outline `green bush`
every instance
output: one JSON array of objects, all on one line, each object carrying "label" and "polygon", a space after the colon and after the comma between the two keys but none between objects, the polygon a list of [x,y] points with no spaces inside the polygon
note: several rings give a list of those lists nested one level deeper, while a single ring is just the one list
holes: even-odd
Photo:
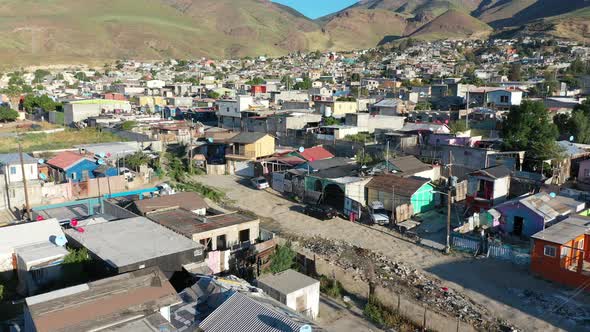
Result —
[{"label": "green bush", "polygon": [[337,298],[338,299],[342,298],[343,294],[344,294],[344,290],[341,283],[337,280],[335,280],[325,276],[321,276],[320,279],[320,291],[325,294],[333,298]]},{"label": "green bush", "polygon": [[289,241],[287,244],[282,246],[280,245],[277,246],[274,253],[270,256],[271,262],[269,269],[269,272],[274,273],[278,273],[295,267],[295,260],[297,253],[291,248],[291,244]]},{"label": "green bush", "polygon": [[399,331],[412,331],[421,330],[420,326],[416,324],[406,317],[402,315],[396,310],[389,307],[383,304],[375,298],[371,296],[368,301],[363,310],[365,317],[377,325],[388,328],[393,328]]}]

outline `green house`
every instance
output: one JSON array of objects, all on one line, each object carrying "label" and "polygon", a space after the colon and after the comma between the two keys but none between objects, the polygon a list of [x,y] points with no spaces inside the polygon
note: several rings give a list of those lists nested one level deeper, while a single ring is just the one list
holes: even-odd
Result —
[{"label": "green house", "polygon": [[376,201],[382,202],[386,210],[392,210],[396,207],[403,204],[411,204],[415,214],[422,213],[435,208],[436,202],[436,195],[434,186],[430,183],[430,179],[414,177],[405,178],[394,175],[381,175],[375,177],[368,182],[366,186],[367,190],[367,204]]}]

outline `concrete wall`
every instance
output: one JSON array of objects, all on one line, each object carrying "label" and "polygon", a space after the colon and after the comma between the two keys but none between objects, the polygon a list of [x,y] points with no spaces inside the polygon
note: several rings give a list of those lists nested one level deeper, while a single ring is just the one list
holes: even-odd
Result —
[{"label": "concrete wall", "polygon": [[122,192],[126,190],[126,181],[123,176],[112,176],[110,177],[105,177],[90,179],[88,181],[88,190],[87,197],[92,197],[101,196],[105,194]]},{"label": "concrete wall", "polygon": [[[23,178],[23,174],[22,169],[20,164],[9,165],[4,167],[4,171],[7,176],[9,183],[22,182]],[[38,180],[38,168],[37,163],[25,163],[24,165],[25,175],[27,180]]]},{"label": "concrete wall", "polygon": [[298,290],[292,293],[286,295],[286,299],[285,304],[290,308],[297,311],[297,298],[304,296],[306,305],[306,311],[308,311],[308,316],[312,318],[312,319],[316,319],[319,313],[320,288],[320,284],[319,282],[315,284]]},{"label": "concrete wall", "polygon": [[67,125],[85,120],[89,117],[96,116],[100,115],[101,112],[98,104],[75,104],[67,103],[63,105],[64,111],[64,118]]},{"label": "concrete wall", "polygon": [[249,236],[249,241],[254,242],[258,238],[259,234],[259,220],[252,221],[230,226],[212,230],[210,231],[193,234],[192,239],[193,241],[198,243],[202,240],[210,238],[212,242],[212,250],[218,250],[217,245],[217,236],[224,235],[226,236],[226,245],[229,246],[235,245],[239,243],[239,232],[246,229],[250,229]]}]

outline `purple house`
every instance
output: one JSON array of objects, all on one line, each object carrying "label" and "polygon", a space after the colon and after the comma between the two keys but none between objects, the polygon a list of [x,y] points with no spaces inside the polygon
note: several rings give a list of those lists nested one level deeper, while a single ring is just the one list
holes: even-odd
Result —
[{"label": "purple house", "polygon": [[499,228],[505,232],[518,236],[529,237],[538,232],[566,218],[571,214],[582,211],[585,207],[585,203],[577,201],[571,198],[563,196],[557,196],[553,197],[549,194],[543,192],[532,195],[508,201],[498,205],[494,209],[490,210],[490,214],[499,220],[493,220],[493,224],[499,224]]}]

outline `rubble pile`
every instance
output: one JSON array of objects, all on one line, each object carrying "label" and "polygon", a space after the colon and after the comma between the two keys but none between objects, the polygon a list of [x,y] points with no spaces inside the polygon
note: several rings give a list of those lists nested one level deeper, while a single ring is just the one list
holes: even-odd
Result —
[{"label": "rubble pile", "polygon": [[377,284],[390,289],[407,297],[412,298],[424,304],[430,309],[440,313],[456,317],[476,327],[491,330],[499,327],[498,322],[489,320],[494,316],[488,313],[487,309],[473,302],[463,295],[454,291],[447,287],[438,279],[428,276],[413,268],[403,263],[393,261],[387,257],[365,249],[353,246],[344,242],[338,242],[317,238],[305,240],[301,243],[304,248],[320,256],[325,260],[353,274],[355,279],[367,282],[371,279]]},{"label": "rubble pile", "polygon": [[510,289],[511,292],[520,298],[526,303],[533,307],[539,314],[554,314],[569,320],[576,322],[583,322],[590,323],[590,308],[585,304],[580,303],[573,299],[571,294],[563,294],[559,293],[553,294],[545,294],[527,289]]}]

